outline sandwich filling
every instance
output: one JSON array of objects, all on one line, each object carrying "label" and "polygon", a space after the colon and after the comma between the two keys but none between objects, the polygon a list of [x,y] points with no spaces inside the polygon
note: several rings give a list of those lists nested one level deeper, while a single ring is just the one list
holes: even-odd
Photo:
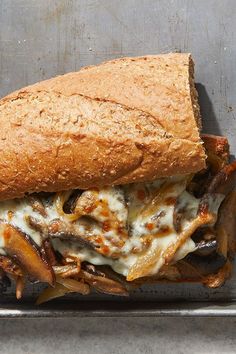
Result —
[{"label": "sandwich filling", "polygon": [[88,262],[94,265],[109,265],[115,272],[125,276],[128,281],[157,274],[164,265],[174,263],[196,250],[196,245],[191,237],[195,230],[203,226],[213,226],[217,219],[218,209],[224,198],[224,194],[219,193],[207,194],[200,198],[196,197],[187,189],[192,177],[188,175],[159,179],[153,182],[132,184],[121,186],[106,187],[99,189],[92,189],[84,191],[76,190],[50,194],[34,194],[21,199],[0,202],[0,252],[2,256],[12,255],[12,251],[9,246],[9,230],[5,227],[10,226],[23,237],[33,244],[35,249],[41,249],[45,241],[49,240],[54,251],[65,259],[75,259],[81,262]]}]

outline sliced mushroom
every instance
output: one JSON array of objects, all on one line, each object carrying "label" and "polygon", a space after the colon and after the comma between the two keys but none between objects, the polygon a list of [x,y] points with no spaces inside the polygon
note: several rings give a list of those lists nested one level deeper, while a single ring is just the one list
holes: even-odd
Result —
[{"label": "sliced mushroom", "polygon": [[31,216],[32,215],[26,215],[25,217],[25,221],[28,223],[29,227],[37,231],[42,235],[47,235],[48,231],[48,228],[46,222],[40,220],[36,218]]},{"label": "sliced mushroom", "polygon": [[[180,278],[180,273],[176,265],[176,264],[172,265],[164,265],[156,275],[150,277],[144,278],[140,278],[141,281],[142,283],[143,279],[147,279],[148,281],[148,283],[154,283],[159,280],[163,280],[178,281]],[[139,281],[139,279],[136,280]]]},{"label": "sliced mushroom", "polygon": [[219,269],[219,271],[215,274],[211,274],[208,276],[203,280],[203,284],[211,288],[216,288],[222,286],[229,277],[231,276],[232,272],[232,263],[228,260],[223,267]]},{"label": "sliced mushroom", "polygon": [[78,213],[66,213],[64,209],[64,205],[68,207],[68,202],[73,192],[72,190],[68,190],[70,191],[59,192],[55,194],[54,201],[55,206],[57,211],[60,216],[68,220],[69,221],[74,221],[80,218],[82,214]]},{"label": "sliced mushroom", "polygon": [[56,256],[53,248],[49,239],[47,239],[43,241],[43,246],[41,251],[41,255],[43,252],[45,258],[51,266],[53,266],[57,264]]},{"label": "sliced mushroom", "polygon": [[225,137],[221,137],[209,135],[201,135],[204,142],[204,147],[206,148],[207,158],[207,168],[201,171],[196,174],[188,187],[188,190],[193,193],[196,197],[200,197],[207,192],[211,184],[212,180],[216,174],[220,173],[221,170],[224,169],[229,162],[229,145],[227,140]]},{"label": "sliced mushroom", "polygon": [[51,266],[42,258],[39,251],[37,247],[30,238],[19,230],[12,226],[4,222],[0,222],[0,235],[4,241],[4,249],[9,256],[17,262],[20,266],[28,275],[34,279],[51,284],[51,286],[54,282],[54,273]]},{"label": "sliced mushroom", "polygon": [[56,282],[64,286],[71,291],[79,293],[83,295],[86,295],[90,293],[90,286],[82,281],[74,280],[76,279],[63,278],[59,276],[56,276]]},{"label": "sliced mushroom", "polygon": [[95,240],[95,236],[93,242],[90,241],[91,232],[90,231],[92,224],[85,221],[84,223],[85,229],[84,227],[84,232],[80,231],[82,230],[74,224],[65,222],[60,219],[55,219],[50,222],[48,227],[49,237],[58,237],[64,239],[73,239],[73,240],[78,242],[83,246],[88,247],[94,249],[96,249],[96,247],[100,247],[100,244],[96,245]]},{"label": "sliced mushroom", "polygon": [[200,201],[197,214],[198,215],[204,220],[205,219],[206,220],[210,215],[211,220],[207,222],[205,222],[206,225],[212,228],[217,220],[218,210],[224,198],[223,194],[217,193],[207,193],[205,194],[204,194],[200,200]]},{"label": "sliced mushroom", "polygon": [[78,196],[74,202],[74,204],[73,213],[81,215],[91,214],[92,211],[97,207],[98,195],[98,191],[94,190],[84,191],[81,195],[78,195]]},{"label": "sliced mushroom", "polygon": [[[211,167],[215,172],[216,173],[217,172],[228,163],[229,157],[229,145],[228,141],[226,137],[219,136],[207,134],[202,134],[201,137],[204,143],[204,146],[206,150],[208,158],[208,164],[209,162]],[[213,156],[213,161],[212,159]]]},{"label": "sliced mushroom", "polygon": [[74,210],[77,199],[79,198],[84,191],[76,189],[77,190],[73,190],[71,194],[70,194],[68,199],[66,200],[65,201],[63,205],[63,211],[67,214],[74,214]]},{"label": "sliced mushroom", "polygon": [[184,259],[187,263],[191,264],[201,275],[206,275],[210,274],[215,273],[221,269],[225,264],[227,260],[223,255],[218,253],[216,251],[205,257],[197,255],[198,254],[192,253],[188,254]]},{"label": "sliced mushroom", "polygon": [[106,276],[104,272],[99,269],[103,267],[104,266],[96,266],[92,264],[85,262],[83,262],[82,265],[82,269],[90,274],[97,276],[101,276],[104,277]]},{"label": "sliced mushroom", "polygon": [[176,266],[180,274],[181,275],[179,280],[182,282],[185,281],[200,281],[203,279],[203,275],[199,273],[199,270],[195,267],[189,263],[185,261],[185,259],[181,260],[176,263]]},{"label": "sliced mushroom", "polygon": [[235,161],[228,165],[227,165],[216,174],[212,180],[208,188],[207,192],[212,194],[215,193],[222,194],[226,196],[232,190],[236,184],[236,161]]},{"label": "sliced mushroom", "polygon": [[236,208],[236,190],[233,190],[225,199],[221,205],[219,210],[217,222],[213,231],[216,237],[216,239],[201,242],[197,245],[198,249],[192,254],[190,254],[184,259],[188,262],[203,275],[209,275],[204,282],[208,287],[216,287],[222,285],[229,275],[229,262],[227,262],[227,256],[233,257],[236,247]]},{"label": "sliced mushroom", "polygon": [[173,222],[174,228],[177,233],[181,232],[181,222],[183,217],[183,213],[182,210],[179,210],[178,205],[178,203],[175,203],[173,215]]},{"label": "sliced mushroom", "polygon": [[107,294],[123,296],[128,296],[129,294],[128,292],[123,285],[116,281],[105,277],[100,275],[95,275],[84,270],[81,270],[80,274],[81,278],[89,284],[98,291]]},{"label": "sliced mushroom", "polygon": [[94,267],[96,266],[89,264],[88,263],[85,269],[84,266],[84,262],[83,264],[83,268],[90,273],[92,273],[95,275],[99,275],[115,281],[121,284],[127,291],[131,291],[133,289],[137,287],[134,282],[128,282],[124,276],[120,274],[115,272],[111,267],[106,265],[98,266]]},{"label": "sliced mushroom", "polygon": [[[123,238],[122,240],[123,232],[121,237],[119,239],[119,234],[117,234],[117,238],[114,237],[113,239],[109,239],[110,243],[116,246],[116,253],[111,247],[107,246],[107,242],[106,238],[105,233],[101,227],[97,224],[95,220],[86,216],[81,218],[79,224],[66,222],[60,219],[55,219],[50,222],[48,227],[49,237],[53,238],[57,237],[61,239],[70,240],[70,239],[82,246],[92,249],[101,254],[105,256],[109,256],[113,258],[117,258],[119,251],[124,243]],[[116,239],[117,239],[117,243],[115,243]]]},{"label": "sliced mushroom", "polygon": [[218,246],[218,252],[222,253],[226,258],[228,254],[232,258],[236,250],[236,190],[233,190],[226,198],[223,202],[220,208],[217,222],[215,228],[217,236]]}]

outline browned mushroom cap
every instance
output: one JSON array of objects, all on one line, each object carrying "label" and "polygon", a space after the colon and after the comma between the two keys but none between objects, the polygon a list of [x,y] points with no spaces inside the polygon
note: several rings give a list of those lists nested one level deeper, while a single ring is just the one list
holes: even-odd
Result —
[{"label": "browned mushroom cap", "polygon": [[51,284],[51,286],[54,282],[54,273],[51,266],[41,257],[40,253],[35,244],[31,241],[29,237],[14,227],[4,222],[0,222],[0,234],[4,239],[4,249],[9,256],[14,259],[27,274],[34,279]]},{"label": "browned mushroom cap", "polygon": [[236,247],[236,190],[233,190],[226,198],[223,202],[219,210],[218,219],[215,228],[216,239],[213,239],[209,241],[203,241],[198,244],[198,250],[191,254],[185,257],[184,261],[190,264],[202,275],[211,275],[205,283],[209,286],[214,287],[222,285],[229,275],[229,261],[227,261],[227,257],[233,258]]},{"label": "browned mushroom cap", "polygon": [[204,142],[204,147],[206,148],[207,158],[207,168],[201,171],[196,174],[191,182],[188,187],[188,190],[194,194],[195,196],[200,197],[207,192],[213,178],[217,174],[228,165],[229,161],[229,147],[228,140],[224,137],[215,136],[209,135],[201,135]]}]

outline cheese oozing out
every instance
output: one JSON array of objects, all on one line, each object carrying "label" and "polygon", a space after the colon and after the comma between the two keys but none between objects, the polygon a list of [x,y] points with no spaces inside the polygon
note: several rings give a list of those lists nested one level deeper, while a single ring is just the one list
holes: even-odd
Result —
[{"label": "cheese oozing out", "polygon": [[[93,200],[91,208],[87,208],[82,217],[74,220],[68,220],[67,215],[59,212],[55,200],[55,196],[41,199],[46,212],[44,216],[35,209],[26,198],[0,202],[0,219],[16,227],[33,239],[33,241],[40,247],[44,238],[50,237],[54,249],[65,257],[72,256],[96,265],[108,265],[117,273],[127,276],[143,254],[160,249],[159,255],[152,268],[145,276],[156,274],[165,262],[164,253],[169,247],[177,242],[179,235],[174,224],[174,216],[176,205],[182,214],[180,225],[182,230],[188,229],[195,218],[201,201],[186,191],[188,176],[179,176],[162,179],[147,183],[139,183],[128,185],[102,188],[95,191],[86,191],[81,194],[86,204]],[[61,237],[61,233],[52,236],[49,231],[42,232],[32,226],[28,220],[29,216],[46,227],[56,219],[69,226],[72,233],[74,229],[80,237],[80,241],[73,237]],[[176,262],[195,250],[196,246],[190,236],[177,250],[173,256],[172,262]],[[216,215],[224,196],[218,195],[209,198],[209,210]],[[0,253],[5,254],[4,245],[4,237],[0,234]],[[80,242],[82,236],[88,244]]]}]

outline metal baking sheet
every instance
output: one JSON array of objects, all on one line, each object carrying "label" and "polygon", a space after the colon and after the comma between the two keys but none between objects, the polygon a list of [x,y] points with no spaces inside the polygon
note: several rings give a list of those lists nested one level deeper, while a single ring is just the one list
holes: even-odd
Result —
[{"label": "metal baking sheet", "polygon": [[[202,112],[204,131],[228,136],[231,146],[232,155],[236,153],[236,118],[235,114],[236,100],[236,72],[235,68],[236,46],[236,9],[234,0],[172,0],[166,1],[158,0],[0,0],[0,97],[16,89],[37,81],[116,57],[168,52],[173,51],[192,52],[196,65],[196,80]],[[236,277],[234,276],[224,287],[217,289],[208,289],[196,284],[163,284],[152,286],[146,286],[131,294],[129,300],[94,294],[88,297],[74,296],[38,307],[33,304],[39,290],[36,285],[29,288],[23,301],[16,302],[13,291],[1,297],[0,308],[0,317],[40,317],[85,316],[176,316],[236,316]]]}]

